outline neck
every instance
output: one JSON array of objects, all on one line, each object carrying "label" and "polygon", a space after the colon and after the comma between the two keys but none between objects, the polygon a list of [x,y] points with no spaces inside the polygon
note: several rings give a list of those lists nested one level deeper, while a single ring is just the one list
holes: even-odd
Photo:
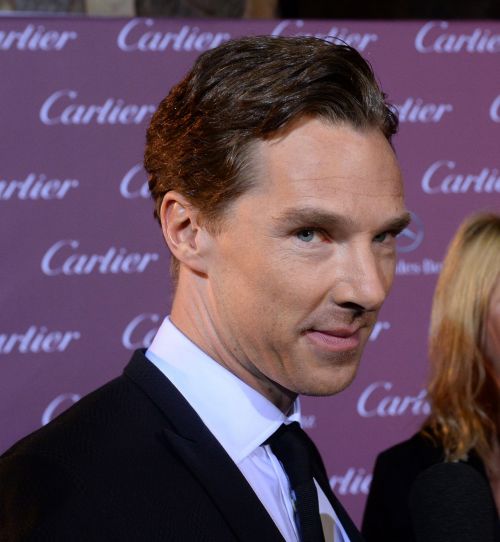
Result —
[{"label": "neck", "polygon": [[286,389],[268,378],[256,368],[252,361],[242,353],[236,352],[237,348],[231,348],[230,337],[226,337],[223,326],[219,324],[216,312],[210,303],[210,296],[204,291],[205,285],[202,277],[194,276],[187,279],[181,273],[174,298],[170,317],[173,324],[195,344],[215,361],[224,367],[238,378],[254,389],[270,401],[285,414],[289,413],[297,394]]}]

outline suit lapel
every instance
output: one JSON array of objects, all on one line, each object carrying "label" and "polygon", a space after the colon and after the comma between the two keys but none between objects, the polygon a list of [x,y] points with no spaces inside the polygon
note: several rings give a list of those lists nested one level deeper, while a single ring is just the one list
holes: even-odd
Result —
[{"label": "suit lapel", "polygon": [[333,493],[328,483],[321,483],[318,481],[324,493],[328,498],[337,516],[345,530],[349,538],[350,542],[363,542],[363,539],[359,531],[340,502]]},{"label": "suit lapel", "polygon": [[363,542],[363,538],[355,525],[344,508],[331,489],[326,471],[320,455],[313,441],[309,438],[310,447],[313,459],[313,475],[325,494],[337,515],[349,538],[350,542]]},{"label": "suit lapel", "polygon": [[165,445],[171,449],[197,479],[227,522],[237,539],[243,541],[253,542],[257,540],[276,541],[283,541],[282,536],[262,504],[238,468],[186,400],[164,375],[146,359],[142,352],[136,352],[123,373],[134,381],[162,411],[168,421],[168,425],[164,429],[162,434]]}]

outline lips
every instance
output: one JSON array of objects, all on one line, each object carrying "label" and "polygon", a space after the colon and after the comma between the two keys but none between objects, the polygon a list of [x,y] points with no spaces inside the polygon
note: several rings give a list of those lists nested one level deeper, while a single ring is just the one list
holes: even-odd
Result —
[{"label": "lips", "polygon": [[328,350],[338,352],[352,350],[356,349],[360,343],[360,328],[337,328],[335,329],[312,329],[307,331],[305,335],[315,346]]}]

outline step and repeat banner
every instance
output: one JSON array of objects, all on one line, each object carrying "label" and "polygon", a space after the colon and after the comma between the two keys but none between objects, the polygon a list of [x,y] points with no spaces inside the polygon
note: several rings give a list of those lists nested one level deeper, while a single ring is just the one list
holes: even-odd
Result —
[{"label": "step and repeat banner", "polygon": [[358,49],[371,62],[386,93],[399,110],[401,125],[395,144],[405,177],[408,209],[413,213],[413,223],[399,238],[396,282],[372,335],[357,378],[348,390],[332,398],[303,398],[304,425],[323,453],[332,486],[355,519],[360,522],[376,453],[414,433],[429,412],[424,388],[427,372],[426,338],[432,293],[448,241],[465,215],[481,210],[500,210],[500,23],[431,21],[393,22],[270,20],[266,21],[237,20],[28,18],[0,17],[0,270],[0,452],[28,433],[45,424],[84,395],[120,373],[134,349],[148,346],[163,317],[168,314],[173,292],[169,277],[169,256],[155,220],[141,161],[147,124],[156,105],[191,66],[198,54],[231,38],[247,35],[315,35],[332,41],[336,36]]}]

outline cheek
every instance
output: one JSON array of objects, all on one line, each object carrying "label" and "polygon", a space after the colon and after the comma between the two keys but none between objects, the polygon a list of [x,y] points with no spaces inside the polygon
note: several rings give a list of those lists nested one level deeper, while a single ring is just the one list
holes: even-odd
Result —
[{"label": "cheek", "polygon": [[297,269],[282,265],[271,265],[269,261],[264,262],[255,257],[252,261],[238,262],[238,265],[223,273],[218,287],[220,294],[218,303],[225,320],[230,322],[234,332],[242,332],[248,337],[258,335],[263,341],[284,342],[289,343],[292,335],[300,328],[304,320],[315,306],[317,297],[311,287],[315,280],[300,273]]},{"label": "cheek", "polygon": [[274,305],[270,300],[274,297],[276,291],[279,287],[279,277],[272,273],[259,256],[249,251],[245,253],[239,253],[237,257],[229,256],[220,262],[215,271],[213,278],[215,302],[224,317],[237,327],[237,325],[244,325],[246,330],[259,327],[261,321],[267,317]]},{"label": "cheek", "polygon": [[383,275],[385,287],[388,293],[391,288],[394,282],[396,267],[396,254],[384,260],[383,267]]},{"label": "cheek", "polygon": [[285,258],[281,258],[275,246],[263,243],[259,246],[255,246],[250,242],[236,250],[232,250],[224,256],[220,263],[219,267],[227,283],[231,285],[237,297],[243,296],[251,301],[267,297],[269,304],[275,295],[283,296],[289,291],[295,271],[290,268],[290,263]]},{"label": "cheek", "polygon": [[397,261],[397,253],[395,245],[392,247],[380,248],[378,252],[375,252],[375,256],[377,259],[382,270],[383,269],[385,274],[393,276],[395,273],[395,269]]}]

